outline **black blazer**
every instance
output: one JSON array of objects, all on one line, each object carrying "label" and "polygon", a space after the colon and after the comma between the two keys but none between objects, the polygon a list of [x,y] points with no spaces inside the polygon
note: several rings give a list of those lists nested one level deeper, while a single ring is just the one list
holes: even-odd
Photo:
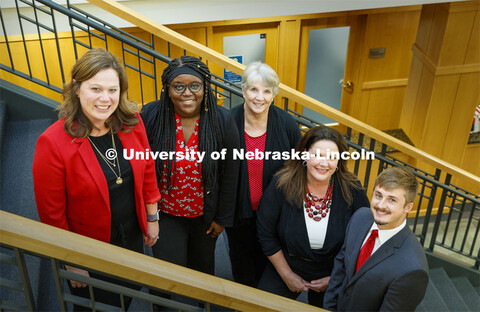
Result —
[{"label": "black blazer", "polygon": [[[204,222],[209,225],[213,220],[217,223],[223,226],[228,227],[233,225],[238,180],[239,162],[233,159],[233,149],[239,149],[239,138],[237,128],[233,127],[234,121],[229,111],[221,106],[217,105],[217,113],[222,139],[219,151],[224,148],[228,151],[224,160],[219,161],[219,183],[210,190],[204,189]],[[149,139],[153,127],[157,126],[156,116],[158,112],[159,105],[159,101],[154,101],[144,106],[141,113]],[[210,157],[209,154],[204,157]],[[153,142],[149,142],[151,146]]]},{"label": "black blazer", "polygon": [[283,192],[276,187],[277,178],[273,179],[262,197],[257,214],[257,225],[258,237],[265,255],[270,256],[281,250],[293,271],[306,280],[318,279],[330,275],[333,268],[334,258],[340,250],[344,241],[345,233],[350,218],[357,209],[369,205],[369,201],[364,190],[351,189],[354,201],[350,207],[343,198],[335,173],[334,176],[334,187],[328,227],[323,248],[311,250],[302,207],[293,206],[287,201]]},{"label": "black blazer", "polygon": [[[269,109],[268,113],[267,130],[265,146],[265,151],[289,151],[295,148],[301,137],[301,133],[297,123],[290,114],[272,104]],[[242,160],[240,164],[240,169],[236,208],[236,218],[250,218],[253,216],[248,175],[248,165],[247,160]],[[271,180],[275,172],[283,166],[284,160],[274,160],[270,159],[263,162],[263,167],[262,190],[264,192]],[[245,150],[246,149],[244,123],[245,125],[244,104],[234,107],[231,111],[237,126],[240,138],[240,147]]]},{"label": "black blazer", "polygon": [[334,267],[324,299],[324,308],[329,310],[348,311],[414,311],[425,295],[428,282],[428,267],[425,253],[414,234],[407,225],[405,227],[381,246],[361,267],[355,274],[356,261],[364,239],[373,223],[373,217],[369,208],[361,208],[352,218],[347,230],[345,242],[340,252],[336,258]]}]

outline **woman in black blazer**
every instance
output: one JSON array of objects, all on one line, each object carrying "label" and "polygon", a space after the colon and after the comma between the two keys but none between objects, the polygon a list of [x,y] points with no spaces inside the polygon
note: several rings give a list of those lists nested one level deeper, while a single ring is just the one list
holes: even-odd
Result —
[{"label": "woman in black blazer", "polygon": [[[242,88],[244,103],[231,109],[239,132],[241,148],[245,152],[258,150],[262,152],[277,151],[281,152],[293,150],[301,136],[299,128],[293,117],[283,110],[273,105],[273,100],[278,91],[279,79],[275,71],[269,65],[259,62],[254,62],[247,67],[242,76]],[[256,211],[261,197],[276,171],[283,166],[284,160],[272,160],[253,159],[249,160],[241,159],[234,228],[226,228],[229,242],[229,251],[232,267],[232,271],[235,281],[249,286],[256,287],[267,262],[256,237]]]},{"label": "woman in black blazer", "polygon": [[323,126],[318,126],[308,130],[295,149],[309,158],[304,160],[293,158],[277,173],[262,197],[257,214],[258,237],[264,253],[270,261],[261,278],[258,287],[263,290],[294,299],[303,291],[308,292],[309,303],[322,308],[324,293],[327,287],[335,257],[343,244],[346,228],[352,214],[361,207],[369,207],[369,202],[365,192],[356,177],[348,171],[346,161],[342,159],[327,159],[335,153],[349,152],[344,137],[336,130]]}]

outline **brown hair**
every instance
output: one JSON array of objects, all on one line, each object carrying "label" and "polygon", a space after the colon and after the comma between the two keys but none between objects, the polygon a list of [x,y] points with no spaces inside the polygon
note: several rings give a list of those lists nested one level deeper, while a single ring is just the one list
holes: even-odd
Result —
[{"label": "brown hair", "polygon": [[[307,168],[302,164],[302,160],[294,159],[289,159],[286,163],[276,174],[278,178],[277,187],[283,191],[288,201],[293,205],[301,207],[307,191]],[[296,151],[301,152],[309,150],[312,145],[321,140],[333,141],[337,145],[340,155],[345,151],[349,150],[345,138],[337,131],[331,128],[321,125],[310,129],[302,138],[296,146]],[[353,197],[351,193],[351,188],[356,189],[362,189],[362,186],[355,175],[348,171],[346,160],[338,159],[338,169],[334,174],[337,178],[343,197],[350,207],[353,201]]]},{"label": "brown hair", "polygon": [[374,184],[374,189],[378,186],[383,188],[387,190],[391,190],[399,188],[403,189],[405,192],[405,205],[413,202],[417,194],[418,186],[418,182],[414,174],[410,171],[406,169],[398,167],[391,167],[382,171],[377,177]]},{"label": "brown hair", "polygon": [[67,133],[72,136],[78,138],[83,138],[87,136],[91,133],[93,125],[83,112],[77,92],[83,82],[89,80],[102,70],[111,68],[117,72],[119,78],[120,90],[120,94],[118,107],[106,122],[105,124],[107,128],[111,128],[115,133],[122,129],[122,127],[131,128],[139,122],[138,118],[134,116],[138,109],[136,102],[128,100],[127,94],[128,86],[126,71],[117,58],[109,52],[103,49],[91,49],[84,54],[76,63],[71,70],[72,80],[65,84],[62,92],[63,102],[57,109],[59,110],[59,118],[65,119],[64,128]]}]

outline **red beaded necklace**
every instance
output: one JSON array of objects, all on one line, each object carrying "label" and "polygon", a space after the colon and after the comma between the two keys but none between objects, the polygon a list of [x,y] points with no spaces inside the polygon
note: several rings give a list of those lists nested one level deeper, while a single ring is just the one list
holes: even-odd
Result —
[{"label": "red beaded necklace", "polygon": [[313,195],[307,187],[307,192],[304,206],[309,217],[318,222],[323,218],[325,218],[329,212],[331,205],[332,201],[333,187],[333,180],[331,180],[325,195],[323,198],[319,198]]}]

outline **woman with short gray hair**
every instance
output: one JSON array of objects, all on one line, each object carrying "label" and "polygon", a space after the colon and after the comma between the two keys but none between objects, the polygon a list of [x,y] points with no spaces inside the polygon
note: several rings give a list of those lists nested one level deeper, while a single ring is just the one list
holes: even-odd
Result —
[{"label": "woman with short gray hair", "polygon": [[[240,136],[240,145],[245,152],[258,151],[263,153],[271,151],[289,151],[294,148],[301,137],[299,127],[295,121],[288,113],[272,104],[275,96],[278,92],[279,82],[278,74],[268,65],[260,62],[254,62],[247,66],[242,77],[242,91],[244,99],[244,104],[232,108],[232,114],[237,126]],[[226,229],[229,242],[229,250],[233,274],[235,281],[249,286],[256,287],[267,262],[267,258],[265,257],[257,240],[256,213],[261,196],[271,180],[273,175],[283,164],[283,160],[261,159],[257,156],[254,160],[241,160],[234,227]]]}]

